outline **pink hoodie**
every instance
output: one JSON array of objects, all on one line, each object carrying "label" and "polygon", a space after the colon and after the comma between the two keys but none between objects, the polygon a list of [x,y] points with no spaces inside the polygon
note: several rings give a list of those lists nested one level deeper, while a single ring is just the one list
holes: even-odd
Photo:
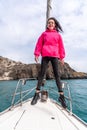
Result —
[{"label": "pink hoodie", "polygon": [[36,45],[34,53],[34,55],[39,56],[40,56],[40,53],[42,57],[47,57],[45,56],[52,57],[58,57],[59,59],[63,59],[65,56],[65,52],[63,43],[61,35],[55,30],[46,30],[46,31],[42,33],[42,34],[39,38]]}]

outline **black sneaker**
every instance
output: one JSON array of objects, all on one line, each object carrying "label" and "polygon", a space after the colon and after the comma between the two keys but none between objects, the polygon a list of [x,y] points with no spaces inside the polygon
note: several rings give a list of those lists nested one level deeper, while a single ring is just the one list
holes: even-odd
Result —
[{"label": "black sneaker", "polygon": [[31,105],[35,105],[40,97],[39,98],[39,93],[35,93],[35,94],[31,102]]},{"label": "black sneaker", "polygon": [[68,107],[66,106],[66,102],[64,96],[65,95],[60,94],[59,101],[60,101],[63,108],[64,108]]}]

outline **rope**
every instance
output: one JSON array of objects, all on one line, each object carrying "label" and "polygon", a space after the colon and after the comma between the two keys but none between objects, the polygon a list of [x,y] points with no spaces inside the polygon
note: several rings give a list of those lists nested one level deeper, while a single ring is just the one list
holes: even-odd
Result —
[{"label": "rope", "polygon": [[18,121],[16,123],[14,127],[14,130],[15,130],[22,117],[25,112],[25,110],[24,110]]}]

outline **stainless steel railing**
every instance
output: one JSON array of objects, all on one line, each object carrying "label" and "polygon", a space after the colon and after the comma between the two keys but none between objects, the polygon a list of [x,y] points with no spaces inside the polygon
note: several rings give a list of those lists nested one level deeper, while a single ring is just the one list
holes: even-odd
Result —
[{"label": "stainless steel railing", "polygon": [[[31,89],[30,89],[23,91],[22,88],[26,83],[27,81],[32,80],[37,80],[34,78],[22,78],[24,79],[19,79],[19,80],[16,86],[15,91],[13,95],[13,96],[10,109],[16,105],[18,104],[22,105],[23,99],[33,91],[34,91],[36,87],[34,87]],[[66,82],[62,82],[62,87],[64,90],[65,91],[66,90],[68,95],[65,95],[66,100],[68,100],[70,107],[69,105],[70,109],[70,113],[72,114],[72,102],[71,97],[69,84]],[[52,90],[51,91],[55,94],[59,94],[58,93],[56,90],[55,91],[53,87],[48,87],[48,91]],[[15,102],[15,99],[17,95],[20,95],[20,99],[19,100]],[[20,91],[21,92],[17,92],[18,88]],[[43,82],[43,86],[45,81],[45,79]],[[44,88],[45,87],[42,87],[42,91]]]},{"label": "stainless steel railing", "polygon": [[[23,79],[19,79],[18,83],[17,84],[15,89],[15,91],[13,95],[12,102],[11,102],[11,108],[10,109],[15,105],[20,103],[20,105],[22,105],[22,102],[24,98],[31,93],[32,91],[35,90],[36,87],[34,87],[32,89],[28,89],[28,90],[22,91],[22,88],[25,85],[28,80],[35,80],[35,78],[23,78]],[[20,99],[18,101],[15,102],[15,99],[17,95],[20,95]],[[20,92],[17,92],[18,89],[20,89]],[[25,94],[24,97],[23,94]],[[25,93],[26,93],[26,94]]]}]

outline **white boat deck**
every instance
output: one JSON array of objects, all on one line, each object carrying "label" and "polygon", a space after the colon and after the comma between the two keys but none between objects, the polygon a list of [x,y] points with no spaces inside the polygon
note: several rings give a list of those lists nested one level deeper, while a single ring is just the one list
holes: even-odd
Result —
[{"label": "white boat deck", "polygon": [[71,115],[65,110],[61,107],[49,99],[48,98],[47,102],[42,103],[44,102],[38,101],[38,103],[37,104],[32,106],[30,103],[30,101],[26,102],[21,106],[16,107],[9,111],[5,113],[0,116],[0,130],[87,130],[87,126],[82,123],[76,118],[72,115]]}]

